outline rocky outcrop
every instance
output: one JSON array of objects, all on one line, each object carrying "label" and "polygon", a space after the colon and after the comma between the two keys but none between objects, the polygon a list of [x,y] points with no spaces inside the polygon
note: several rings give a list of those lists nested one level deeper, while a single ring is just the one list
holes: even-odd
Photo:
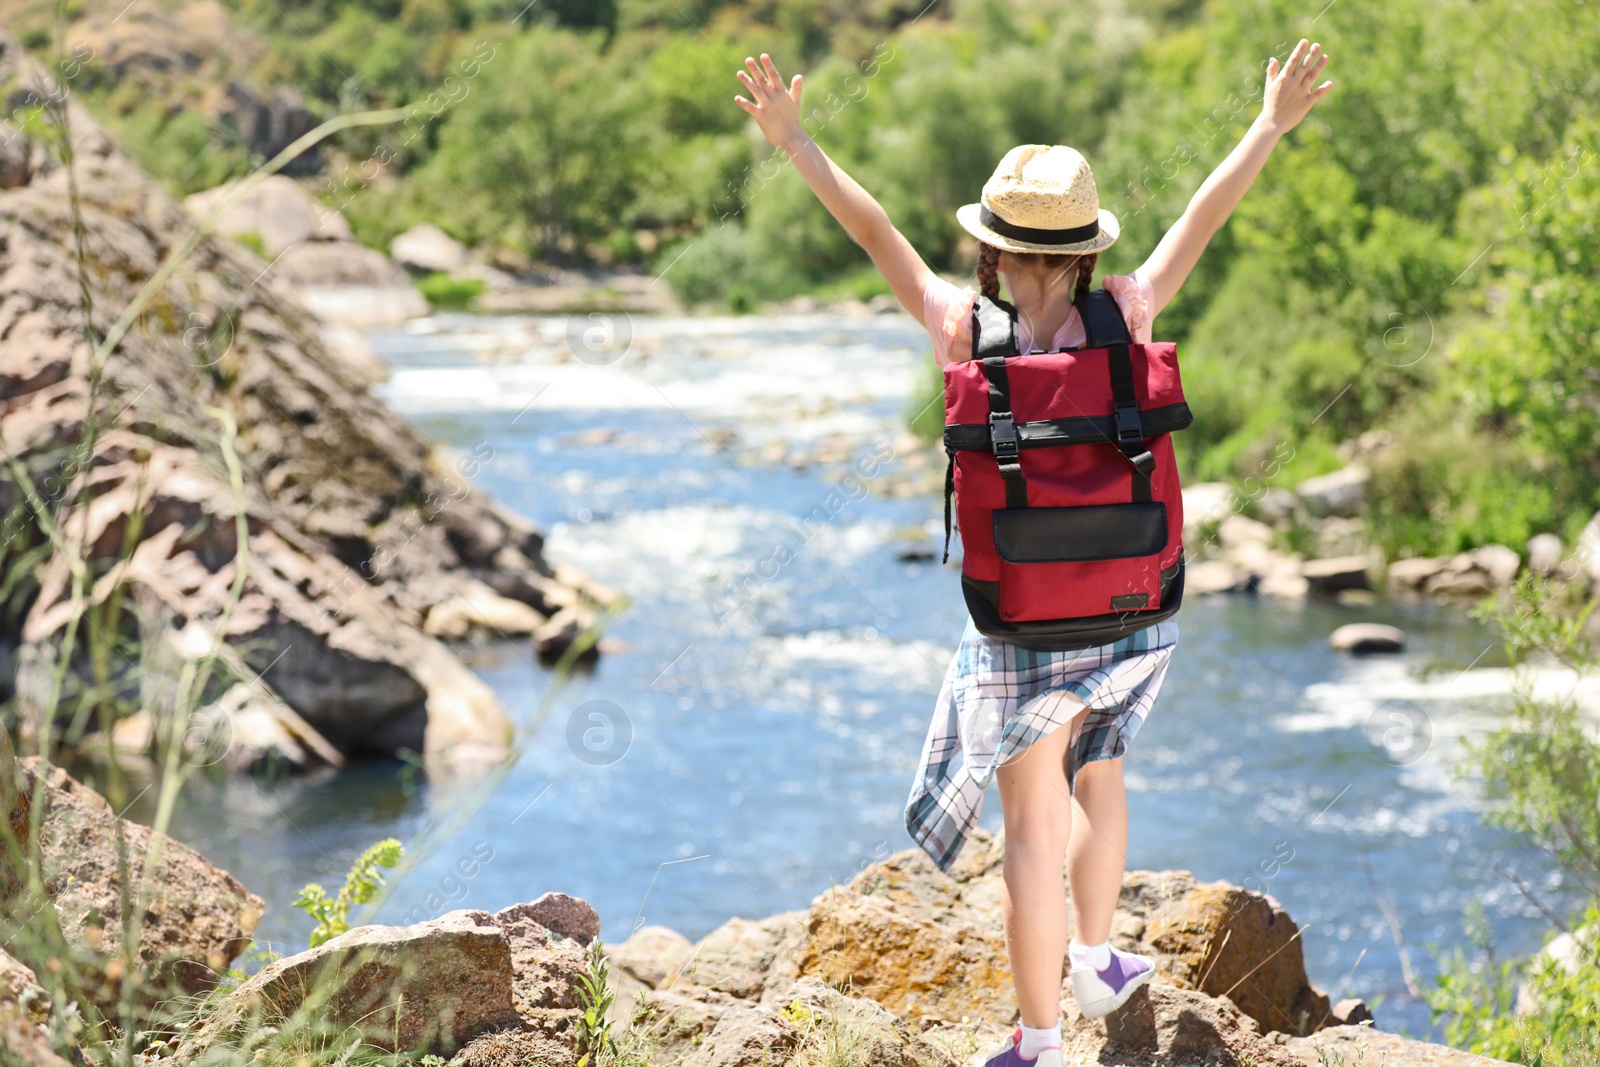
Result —
[{"label": "rocky outcrop", "polygon": [[[0,431],[8,451],[21,457],[42,500],[53,510],[89,489],[91,507],[63,506],[60,542],[90,559],[97,579],[86,595],[90,605],[120,599],[125,639],[175,663],[225,647],[236,652],[208,704],[238,680],[260,685],[342,753],[416,751],[432,758],[499,758],[510,739],[510,721],[487,687],[425,629],[437,611],[436,633],[495,632],[507,622],[532,631],[567,610],[546,648],[558,653],[615,594],[543,560],[543,533],[474,490],[469,480],[492,453],[445,457],[366,390],[366,382],[323,346],[317,322],[256,256],[232,242],[201,237],[101,366],[94,393],[81,299],[88,299],[91,332],[105,337],[152,276],[179,252],[194,225],[186,211],[134,165],[70,100],[86,271],[76,269],[75,212],[63,171],[47,158],[29,183],[0,193]],[[21,629],[0,638],[21,645],[17,674],[49,677],[41,654],[75,620],[67,558],[55,551],[36,581],[12,591]],[[0,512],[18,555],[47,545],[47,536],[8,469],[0,474]],[[146,663],[115,662],[121,691],[158,702]],[[0,37],[0,76],[37,77],[14,41]],[[91,402],[98,430],[92,459],[83,453]],[[239,458],[237,487],[225,459],[224,440]],[[145,643],[140,620],[161,639]]]},{"label": "rocky outcrop", "polygon": [[184,203],[197,222],[214,220],[217,232],[256,245],[267,261],[263,270],[290,291],[322,321],[349,327],[371,328],[396,324],[429,313],[431,308],[400,266],[380,253],[355,242],[348,224],[336,209],[321,202],[289,177],[275,175],[247,185],[245,178],[189,196]]},{"label": "rocky outcrop", "polygon": [[[300,93],[289,85],[264,83],[252,73],[266,51],[265,42],[235,20],[224,5],[213,0],[143,0],[139,3],[95,2],[73,6],[63,33],[76,65],[89,68],[91,79],[102,86],[135,86],[143,99],[170,113],[182,109],[195,111],[224,128],[250,154],[271,158],[317,124]],[[8,28],[21,34],[24,29],[41,29],[30,11],[11,6]],[[315,149],[289,164],[288,173],[314,173],[323,165]]]},{"label": "rocky outcrop", "polygon": [[[207,989],[247,945],[265,909],[262,899],[186,845],[140,824],[117,818],[106,799],[58,768],[28,756],[17,762],[19,788],[32,793],[37,778],[43,785],[43,812],[37,812],[39,875],[65,941],[98,978],[89,979],[84,990],[106,1011],[115,1012],[124,940],[124,898],[137,903],[138,957],[151,997]],[[19,923],[30,900],[13,900],[12,921]],[[119,837],[126,852],[126,880],[119,862]],[[15,952],[30,946],[6,944]]]},{"label": "rocky outcrop", "polygon": [[[1600,580],[1600,516],[1568,554],[1553,533],[1531,537],[1523,554],[1508,545],[1491,543],[1448,557],[1386,559],[1372,539],[1364,513],[1371,473],[1364,464],[1354,463],[1343,469],[1300,483],[1293,494],[1278,488],[1258,488],[1250,494],[1218,481],[1184,486],[1184,538],[1187,557],[1186,591],[1196,594],[1245,593],[1292,598],[1315,594],[1350,603],[1369,603],[1374,586],[1384,586],[1391,595],[1470,601],[1505,591],[1525,572],[1585,587]],[[1351,454],[1370,454],[1383,443],[1363,434],[1361,447],[1342,450]],[[1306,552],[1288,550],[1290,542],[1305,546]]]},{"label": "rocky outcrop", "polygon": [[221,1040],[242,1041],[263,1026],[280,1026],[297,1018],[300,1025],[327,1026],[330,1036],[354,1027],[364,1041],[392,1051],[454,1052],[479,1034],[518,1023],[512,1000],[513,970],[508,938],[487,913],[458,911],[410,927],[366,926],[353,929],[313,949],[269,963],[226,998],[224,1006],[179,1053],[186,1058],[203,1054]]},{"label": "rocky outcrop", "polygon": [[[260,1041],[305,1023],[377,1045],[450,1057],[450,1067],[499,1067],[533,1062],[572,1067],[588,1001],[586,981],[596,948],[608,964],[611,1030],[636,1060],[658,1067],[752,1067],[847,1062],[876,1067],[959,1067],[1009,1034],[1017,1019],[1000,930],[1003,840],[979,829],[950,876],[938,871],[919,849],[900,852],[817,896],[810,908],[754,921],[734,918],[693,945],[665,927],[643,927],[619,945],[597,944],[599,919],[586,902],[556,892],[498,912],[463,910],[408,927],[362,926],[305,953],[274,961],[226,997],[172,1053],[173,1066],[209,1062],[231,1051],[248,1058]],[[1499,1062],[1343,1023],[1368,1013],[1358,1000],[1334,1008],[1305,978],[1295,925],[1271,898],[1222,883],[1197,883],[1188,872],[1128,872],[1113,926],[1113,942],[1155,955],[1157,978],[1118,1012],[1102,1020],[1084,1020],[1063,984],[1063,1051],[1068,1061],[1126,1064],[1247,1062],[1278,1067],[1324,1063],[1331,1048],[1353,1063],[1380,1051],[1389,1061],[1488,1066]]]},{"label": "rocky outcrop", "polygon": [[[651,1062],[670,1066],[806,1063],[824,1043],[863,1064],[956,1067],[1008,1036],[1017,1019],[1003,944],[1000,904],[1003,839],[978,830],[951,875],[940,873],[919,849],[906,850],[864,870],[846,886],[830,887],[808,909],[759,920],[732,919],[694,945],[684,963],[685,947],[661,928],[644,928],[606,952],[617,974],[639,984],[612,1006],[617,1026],[630,1020],[652,1049]],[[1063,1054],[1068,1062],[1164,1063],[1245,1062],[1283,1066],[1368,1059],[1466,1066],[1501,1062],[1376,1031],[1369,1025],[1342,1025],[1345,1018],[1371,1017],[1359,1000],[1333,1006],[1306,980],[1296,926],[1272,898],[1223,883],[1197,883],[1187,871],[1129,871],[1113,924],[1113,943],[1154,955],[1160,968],[1154,982],[1111,1017],[1086,1021],[1063,983]]]},{"label": "rocky outcrop", "polygon": [[[467,1064],[528,1048],[569,1042],[582,1008],[580,977],[588,973],[587,945],[598,935],[598,916],[586,902],[557,892],[495,913],[463,909],[411,926],[360,926],[307,951],[273,961],[228,995],[176,1051],[179,1062],[193,1062],[222,1047],[248,1050],[263,1027],[310,1027],[336,1035],[357,1032],[363,1040],[388,1050],[447,1055],[459,1051]],[[523,1036],[508,1040],[506,1030]]]}]

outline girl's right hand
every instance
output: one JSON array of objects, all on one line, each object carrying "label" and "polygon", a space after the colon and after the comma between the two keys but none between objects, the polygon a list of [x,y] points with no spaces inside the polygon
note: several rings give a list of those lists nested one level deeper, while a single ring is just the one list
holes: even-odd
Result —
[{"label": "girl's right hand", "polygon": [[796,75],[787,89],[768,53],[762,53],[760,67],[750,56],[745,60],[750,72],[736,71],[737,75],[756,99],[753,103],[739,95],[733,99],[745,112],[753,117],[774,147],[791,149],[803,143],[806,135],[799,122],[799,103],[804,75]]},{"label": "girl's right hand", "polygon": [[1320,43],[1309,43],[1302,38],[1289,58],[1280,68],[1275,57],[1269,59],[1263,104],[1260,120],[1277,134],[1286,133],[1302,120],[1314,104],[1331,89],[1333,82],[1329,80],[1313,89],[1313,85],[1328,61],[1328,56],[1320,51]]}]

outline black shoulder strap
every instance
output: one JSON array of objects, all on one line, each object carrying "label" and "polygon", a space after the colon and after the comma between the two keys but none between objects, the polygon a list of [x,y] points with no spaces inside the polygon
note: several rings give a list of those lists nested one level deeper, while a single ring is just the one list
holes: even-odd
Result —
[{"label": "black shoulder strap", "polygon": [[975,296],[972,313],[972,359],[979,360],[993,356],[1009,356],[1019,354],[1016,334],[1017,310],[1013,304],[1002,299],[993,300],[980,293]]},{"label": "black shoulder strap", "polygon": [[1155,467],[1154,458],[1145,445],[1142,418],[1136,398],[1129,346],[1132,342],[1125,320],[1111,293],[1101,288],[1086,293],[1076,304],[1085,328],[1085,349],[1106,348],[1109,352],[1108,368],[1112,385],[1115,443],[1134,466],[1132,500],[1148,502],[1151,498],[1150,473]]},{"label": "black shoulder strap", "polygon": [[1103,288],[1088,291],[1075,303],[1085,328],[1086,338],[1084,348],[1100,348],[1115,344],[1131,344],[1131,336],[1122,313],[1111,293]]}]

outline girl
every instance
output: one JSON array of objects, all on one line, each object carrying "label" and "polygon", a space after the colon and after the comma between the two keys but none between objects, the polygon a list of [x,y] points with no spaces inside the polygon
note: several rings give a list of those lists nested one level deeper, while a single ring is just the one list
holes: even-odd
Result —
[{"label": "girl", "polygon": [[[1111,644],[1074,652],[1034,652],[977,633],[970,620],[946,675],[905,815],[908,831],[941,869],[949,872],[976,818],[990,776],[999,781],[1004,820],[1003,916],[1021,1024],[983,1067],[1061,1067],[1060,1001],[1064,958],[1070,958],[1071,989],[1083,1015],[1094,1019],[1117,1009],[1154,974],[1152,959],[1112,948],[1108,936],[1125,869],[1127,814],[1120,761],[1159,691],[1179,633],[1175,616]],[[1098,254],[1117,240],[1118,220],[1099,206],[1093,178],[1083,157],[1066,146],[1022,145],[1007,153],[977,202],[958,209],[957,220],[978,239],[977,281],[985,295],[998,298],[1001,279],[1018,311],[1018,350],[1032,352],[1035,338],[1050,339],[1048,351],[1083,345],[1085,338],[1072,298],[1090,286]],[[970,357],[973,294],[935,276],[873,198],[833,163],[799,125],[802,74],[786,85],[767,54],[736,74],[754,99],[733,98],[775,146],[784,150],[820,200],[875,263],[902,305],[928,330],[939,365]],[[1134,274],[1103,278],[1137,343],[1150,343],[1154,318],[1172,300],[1210,239],[1230,216],[1277,143],[1333,85],[1315,84],[1329,57],[1303,38],[1284,64],[1268,59],[1262,110],[1235,149],[1199,187],[1181,217]],[[1064,861],[1068,871],[1073,938],[1067,939],[1067,907],[1061,876]]]}]

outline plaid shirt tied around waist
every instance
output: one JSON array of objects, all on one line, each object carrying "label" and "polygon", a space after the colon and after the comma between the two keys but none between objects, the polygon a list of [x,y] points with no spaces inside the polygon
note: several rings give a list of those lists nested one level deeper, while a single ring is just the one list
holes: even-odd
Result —
[{"label": "plaid shirt tied around waist", "polygon": [[1072,790],[1077,770],[1088,761],[1122,757],[1157,697],[1179,635],[1176,616],[1106,645],[1068,652],[1035,652],[978,633],[970,619],[946,673],[924,745],[919,770],[904,811],[905,825],[911,836],[941,870],[949,873],[978,819],[986,789],[996,769],[1055,728],[1066,724],[1085,706],[1091,708],[1071,746],[1067,789]]}]

